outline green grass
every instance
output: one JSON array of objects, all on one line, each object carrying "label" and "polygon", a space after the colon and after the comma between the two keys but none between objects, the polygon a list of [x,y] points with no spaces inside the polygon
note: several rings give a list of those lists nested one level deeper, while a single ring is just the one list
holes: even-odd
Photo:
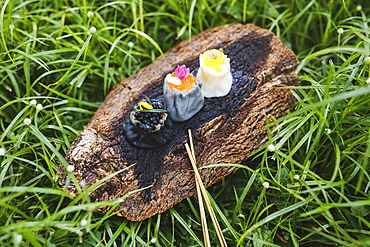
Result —
[{"label": "green grass", "polygon": [[[210,199],[229,246],[370,246],[370,163],[370,36],[370,4],[366,1],[309,1],[297,0],[292,2],[267,0],[261,1],[172,0],[162,1],[44,1],[8,1],[0,0],[0,146],[6,154],[0,156],[0,246],[202,246],[202,226],[196,197],[189,198],[168,211],[141,222],[131,222],[110,212],[102,214],[93,209],[108,205],[116,206],[119,202],[90,203],[87,190],[82,187],[82,194],[77,199],[71,198],[56,182],[56,171],[59,164],[67,164],[63,157],[71,143],[89,121],[113,85],[134,74],[177,43],[207,29],[228,23],[253,23],[274,32],[284,43],[296,53],[300,63],[297,71],[302,84],[293,92],[297,100],[295,109],[285,117],[268,124],[269,142],[262,147],[233,173],[209,189]],[[212,247],[219,245],[214,227],[209,226]],[[277,149],[273,152],[268,151],[267,144],[273,144]],[[96,27],[97,33],[90,33],[90,27]],[[264,181],[270,183],[268,188],[263,186]],[[37,107],[32,100],[42,105]]]}]

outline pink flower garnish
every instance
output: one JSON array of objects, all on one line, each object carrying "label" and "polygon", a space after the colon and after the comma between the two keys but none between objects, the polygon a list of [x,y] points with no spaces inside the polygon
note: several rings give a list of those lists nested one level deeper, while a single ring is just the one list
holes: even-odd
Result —
[{"label": "pink flower garnish", "polygon": [[190,69],[185,66],[186,65],[181,65],[176,68],[174,72],[177,77],[181,80],[182,80],[188,77],[189,73],[190,73]]}]

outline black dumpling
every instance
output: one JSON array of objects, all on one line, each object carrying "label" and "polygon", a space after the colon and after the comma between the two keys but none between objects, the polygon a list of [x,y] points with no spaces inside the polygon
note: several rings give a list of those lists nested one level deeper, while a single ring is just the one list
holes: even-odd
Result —
[{"label": "black dumpling", "polygon": [[140,108],[140,102],[144,102],[148,103],[155,109],[164,109],[163,105],[157,101],[150,101],[150,99],[145,96],[143,96],[139,103],[134,106],[133,111],[131,111],[129,118],[126,119],[123,124],[124,134],[128,142],[134,146],[140,148],[157,148],[162,146],[166,144],[171,138],[174,132],[174,127],[173,123],[169,117],[167,112],[161,112],[141,111]]}]

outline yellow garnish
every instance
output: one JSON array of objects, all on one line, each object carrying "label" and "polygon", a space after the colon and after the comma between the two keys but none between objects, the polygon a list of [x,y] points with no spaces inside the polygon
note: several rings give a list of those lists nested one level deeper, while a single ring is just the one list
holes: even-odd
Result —
[{"label": "yellow garnish", "polygon": [[143,101],[139,103],[139,106],[140,110],[148,110],[153,109],[153,106],[146,102]]},{"label": "yellow garnish", "polygon": [[211,49],[213,50],[210,50],[201,55],[201,59],[202,59],[206,67],[211,67],[218,72],[222,72],[220,71],[222,70],[220,66],[226,63],[224,61],[226,57],[222,51],[215,49]]}]

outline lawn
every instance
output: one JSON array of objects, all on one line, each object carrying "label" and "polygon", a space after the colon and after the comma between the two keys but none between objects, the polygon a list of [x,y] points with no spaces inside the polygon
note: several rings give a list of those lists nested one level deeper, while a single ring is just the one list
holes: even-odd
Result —
[{"label": "lawn", "polygon": [[[59,186],[56,174],[59,164],[68,165],[63,156],[91,118],[111,88],[125,78],[132,76],[179,42],[210,28],[230,23],[252,23],[275,33],[282,42],[296,53],[299,63],[297,70],[301,84],[293,91],[296,101],[295,108],[284,117],[268,124],[269,141],[253,154],[230,175],[208,189],[210,200],[228,246],[370,246],[370,72],[370,3],[366,0],[256,1],[238,0],[94,1],[0,0],[0,246],[204,246],[203,236],[197,196],[189,198],[163,213],[140,222],[133,222],[112,213],[100,213],[93,209],[116,202],[91,203],[87,193],[75,199]],[[209,219],[208,230],[212,246],[221,246],[212,223]]]}]

